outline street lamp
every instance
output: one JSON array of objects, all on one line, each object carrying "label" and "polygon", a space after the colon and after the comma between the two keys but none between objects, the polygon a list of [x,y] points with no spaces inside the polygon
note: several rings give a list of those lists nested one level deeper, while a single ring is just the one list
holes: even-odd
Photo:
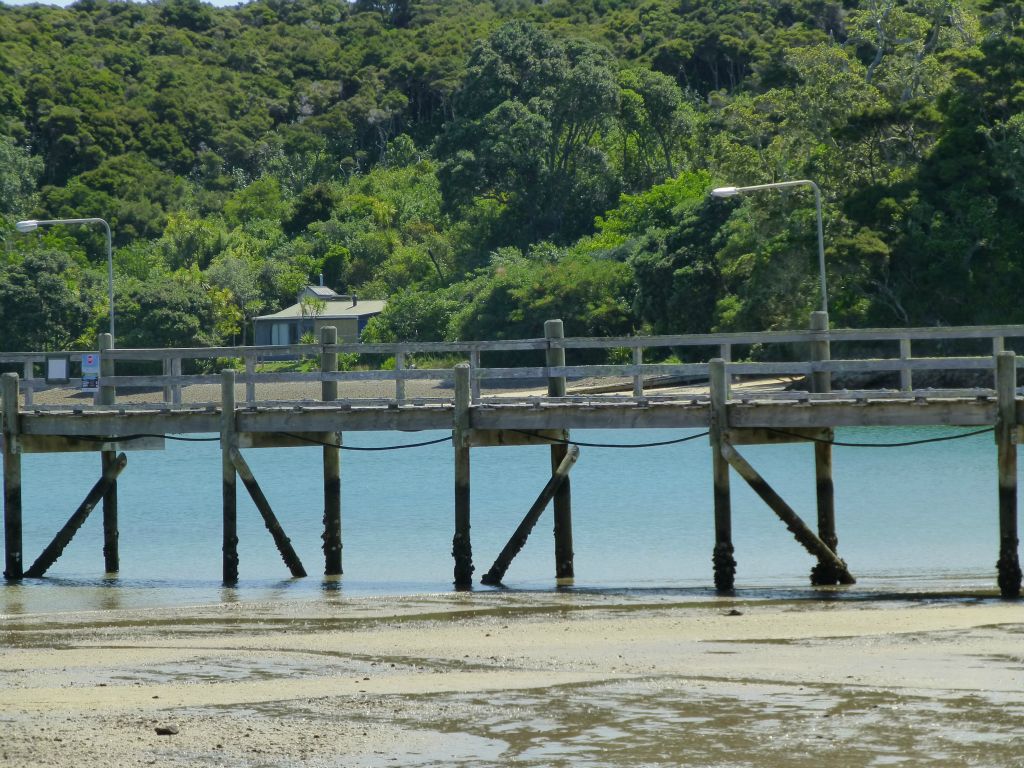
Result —
[{"label": "street lamp", "polygon": [[19,221],[14,225],[18,232],[29,233],[42,226],[77,224],[92,224],[99,223],[104,227],[106,236],[108,275],[109,321],[111,340],[112,345],[114,338],[114,284],[112,254],[112,240],[110,226],[103,218],[75,218],[73,219],[32,220]]},{"label": "street lamp", "polygon": [[809,186],[813,189],[816,207],[821,298],[821,308],[823,312],[828,313],[825,265],[823,227],[820,189],[816,183],[810,180],[794,180],[789,181],[742,187],[728,186],[713,189],[710,194],[715,198],[726,198],[745,193],[773,189],[781,189],[799,186]]}]

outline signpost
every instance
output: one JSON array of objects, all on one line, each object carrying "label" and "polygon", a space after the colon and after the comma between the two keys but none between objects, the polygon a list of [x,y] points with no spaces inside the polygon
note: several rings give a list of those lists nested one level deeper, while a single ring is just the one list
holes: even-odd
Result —
[{"label": "signpost", "polygon": [[82,362],[81,366],[82,374],[82,380],[81,387],[82,391],[97,392],[99,388],[98,383],[100,372],[100,356],[96,353],[84,353],[82,356]]}]

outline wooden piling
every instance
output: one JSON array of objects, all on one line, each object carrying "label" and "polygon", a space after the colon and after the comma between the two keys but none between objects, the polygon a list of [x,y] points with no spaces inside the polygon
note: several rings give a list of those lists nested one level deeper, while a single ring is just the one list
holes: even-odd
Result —
[{"label": "wooden piling", "polygon": [[260,513],[267,529],[272,536],[285,564],[289,569],[293,577],[305,577],[307,574],[300,560],[261,489],[246,461],[238,449],[233,446],[229,452],[234,467]]},{"label": "wooden piling", "polygon": [[239,560],[237,546],[237,494],[235,465],[231,457],[231,449],[237,447],[237,438],[235,424],[235,371],[226,370],[222,372],[221,397],[221,438],[222,460],[222,515],[223,519],[222,570],[224,584],[237,584]]},{"label": "wooden piling", "polygon": [[571,445],[565,457],[546,484],[520,524],[489,570],[481,579],[482,584],[493,585],[500,584],[509,566],[514,558],[521,550],[540,516],[557,491],[558,487],[566,480],[579,455],[579,448]]},{"label": "wooden piling", "polygon": [[1016,388],[1017,375],[1015,353],[1011,351],[998,352],[996,373],[998,406],[997,438],[1000,547],[998,565],[998,584],[1003,598],[1019,598],[1022,577],[1018,552],[1017,501]]},{"label": "wooden piling", "polygon": [[[818,536],[832,552],[837,552],[838,540],[835,518],[832,445],[815,441],[814,446]],[[829,321],[827,312],[816,311],[811,313],[810,330],[823,333],[821,337],[811,342],[811,362],[830,361],[830,342],[828,337]],[[839,575],[827,561],[820,560],[812,569],[810,577],[813,586],[832,585],[839,583]],[[811,390],[816,393],[831,393],[831,373],[816,370],[811,376]]]},{"label": "wooden piling", "polygon": [[3,418],[4,527],[5,541],[5,564],[4,577],[9,580],[19,580],[23,577],[22,540],[21,456],[17,444],[20,425],[19,419],[18,396],[19,380],[17,374],[5,373],[0,379],[0,396],[2,396]]},{"label": "wooden piling", "polygon": [[469,364],[461,363],[454,368],[455,379],[453,436],[455,480],[454,496],[455,508],[455,528],[452,551],[454,559],[454,581],[456,588],[464,589],[471,587],[473,570],[470,531],[470,379]]},{"label": "wooden piling", "polygon": [[103,474],[80,505],[50,543],[25,573],[26,577],[41,578],[53,563],[60,557],[67,545],[86,520],[96,505],[105,495],[127,463],[126,455],[121,453],[104,469]]},{"label": "wooden piling", "polygon": [[[114,478],[108,485],[103,497],[103,526],[104,536],[103,553],[106,573],[113,574],[119,572],[119,541],[117,476],[119,472],[114,474]],[[101,372],[101,379],[106,379],[115,375],[114,359],[107,353],[113,348],[113,336],[108,333],[101,333],[99,337],[99,345]],[[113,406],[116,401],[116,388],[109,385],[101,385],[97,394],[98,405]],[[116,451],[101,451],[101,471],[104,477],[117,461]]]},{"label": "wooden piling", "polygon": [[723,441],[721,448],[722,455],[737,472],[780,518],[803,546],[821,562],[827,563],[837,575],[838,582],[844,584],[854,584],[855,580],[848,570],[846,565],[802,520],[756,471],[727,441]]},{"label": "wooden piling", "polygon": [[[574,562],[570,480],[567,476],[556,490],[553,501],[554,511],[555,567],[557,579],[567,580],[574,578]],[[552,474],[556,472],[568,453],[568,444],[553,443],[550,448],[550,459]],[[564,340],[564,327],[562,319],[546,320],[544,327],[546,340]],[[548,378],[548,396],[553,397],[566,397],[566,378],[562,376],[553,376]],[[564,348],[557,348],[549,346],[546,352],[546,366],[551,367],[564,367],[566,363]],[[568,439],[568,430],[565,435]]]},{"label": "wooden piling", "polygon": [[716,589],[721,592],[728,592],[734,589],[736,564],[731,534],[731,502],[729,478],[729,465],[722,453],[724,442],[724,432],[728,428],[727,405],[729,390],[725,361],[721,358],[710,360],[710,383],[711,411],[709,437],[712,450],[713,490],[715,530],[715,545],[713,553],[714,580]]},{"label": "wooden piling", "polygon": [[[324,531],[322,536],[325,561],[325,575],[331,576],[343,574],[342,555],[343,545],[342,541],[340,459],[340,449],[332,446],[323,446],[324,515],[323,519]],[[329,352],[325,349],[321,355],[321,371],[326,372],[336,372],[338,368],[338,356],[336,352]],[[323,381],[321,397],[324,402],[337,401],[338,387],[337,381]],[[326,347],[337,343],[337,329],[331,325],[321,328],[321,344]],[[337,444],[341,444],[342,437],[340,431],[336,436]]]}]

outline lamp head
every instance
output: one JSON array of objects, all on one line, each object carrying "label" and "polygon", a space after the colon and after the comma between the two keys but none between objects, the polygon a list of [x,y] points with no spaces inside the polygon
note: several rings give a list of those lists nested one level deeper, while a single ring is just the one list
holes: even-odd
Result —
[{"label": "lamp head", "polygon": [[739,194],[738,188],[734,186],[727,186],[713,189],[710,194],[715,198],[727,198]]},{"label": "lamp head", "polygon": [[37,220],[24,220],[16,222],[15,227],[18,232],[23,233],[29,233],[36,230],[38,228],[39,224]]}]

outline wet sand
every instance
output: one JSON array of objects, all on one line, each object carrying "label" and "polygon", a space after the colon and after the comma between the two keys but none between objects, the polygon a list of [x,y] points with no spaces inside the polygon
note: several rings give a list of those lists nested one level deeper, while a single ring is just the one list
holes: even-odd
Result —
[{"label": "wet sand", "polygon": [[[681,596],[561,593],[482,593],[355,599],[338,596],[319,600],[5,617],[0,626],[0,765],[7,766],[501,766],[706,766],[1020,765],[1024,751],[1024,606],[988,598],[689,600]],[[158,736],[156,728],[169,726],[178,733]]]}]

